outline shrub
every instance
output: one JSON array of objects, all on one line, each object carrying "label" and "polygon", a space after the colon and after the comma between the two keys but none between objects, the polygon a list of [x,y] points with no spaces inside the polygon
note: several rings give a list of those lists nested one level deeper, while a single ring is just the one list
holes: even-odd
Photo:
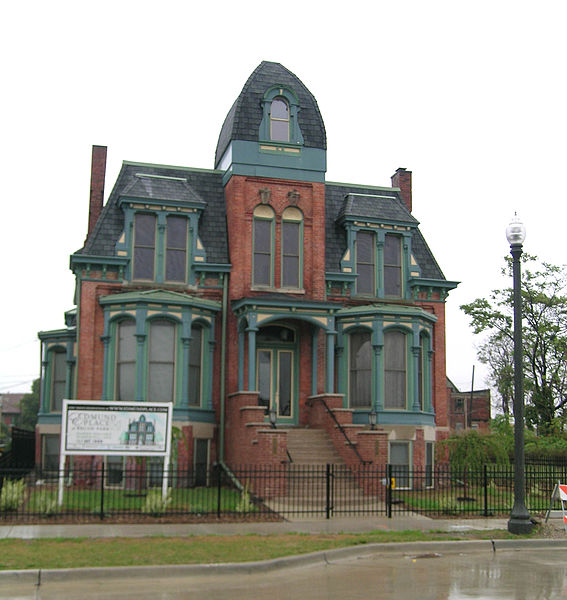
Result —
[{"label": "shrub", "polygon": [[58,503],[56,498],[52,498],[46,495],[42,495],[37,501],[36,509],[39,514],[45,517],[53,516],[55,514],[59,511]]},{"label": "shrub", "polygon": [[248,513],[253,511],[254,507],[253,503],[251,499],[250,492],[245,488],[241,493],[240,499],[237,503],[235,508],[236,512],[243,513]]},{"label": "shrub", "polygon": [[6,512],[9,511],[15,511],[23,504],[25,497],[25,483],[23,479],[14,481],[10,480],[5,480],[0,495],[0,511]]},{"label": "shrub", "polygon": [[172,500],[170,492],[169,491],[164,498],[161,490],[155,489],[149,491],[146,497],[144,505],[142,508],[143,512],[152,516],[160,516],[164,514]]},{"label": "shrub", "polygon": [[449,496],[440,500],[438,505],[440,510],[443,514],[450,515],[454,515],[459,513],[461,509],[458,503],[455,498]]}]

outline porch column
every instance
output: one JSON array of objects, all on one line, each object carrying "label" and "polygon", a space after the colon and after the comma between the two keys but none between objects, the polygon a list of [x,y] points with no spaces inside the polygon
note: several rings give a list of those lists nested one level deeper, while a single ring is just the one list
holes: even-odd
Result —
[{"label": "porch column", "polygon": [[327,330],[326,334],[327,336],[327,346],[326,369],[326,386],[325,393],[334,393],[334,368],[335,360],[334,362],[335,337],[337,333],[335,330]]},{"label": "porch column", "polygon": [[429,412],[433,412],[432,384],[433,378],[432,366],[434,353],[433,350],[427,350],[427,358],[426,381],[426,385],[425,402],[425,410]]},{"label": "porch column", "polygon": [[[207,374],[206,385],[206,395],[207,393],[206,409],[213,410],[213,373],[214,355],[216,343],[213,330],[209,331],[210,337],[208,344],[209,350],[208,364],[205,368],[205,365],[201,364],[202,371]],[[204,332],[202,329],[202,336]]]},{"label": "porch column", "polygon": [[243,330],[239,330],[238,335],[238,390],[240,391],[244,389],[244,369],[245,335]]},{"label": "porch column", "polygon": [[191,346],[191,338],[190,334],[184,334],[181,339],[182,343],[182,386],[181,397],[179,407],[184,409],[188,408],[189,404],[189,361]]},{"label": "porch column", "polygon": [[315,328],[312,338],[312,371],[311,376],[312,380],[311,385],[311,395],[316,395],[317,393],[318,361],[318,340],[319,330]]},{"label": "porch column", "polygon": [[46,391],[47,393],[47,379],[49,362],[48,361],[48,356],[46,348],[46,343],[42,341],[41,344],[41,366],[40,389],[40,412],[49,412],[49,408],[50,408],[47,404]]},{"label": "porch column", "polygon": [[[413,367],[412,386],[410,386],[410,394],[413,387],[413,398],[412,409],[415,413],[425,409],[425,407],[420,407],[420,401],[419,403],[420,393],[420,386],[421,382],[419,380],[419,364],[421,357],[421,350],[420,346],[413,346],[412,349]],[[421,399],[425,402],[425,398]]]},{"label": "porch column", "polygon": [[248,391],[254,391],[256,387],[255,381],[256,363],[256,333],[259,329],[254,327],[250,327],[246,329],[248,336]]},{"label": "porch column", "polygon": [[[102,393],[101,401],[105,401],[109,400],[108,388],[109,386],[110,364],[110,353],[109,348],[111,339],[109,335],[103,335],[101,338],[104,350],[103,357],[103,370]],[[72,374],[73,366],[68,359],[67,368],[67,375],[68,379],[66,383],[66,397],[71,399],[72,395],[69,391],[72,387],[72,381],[68,381]]]},{"label": "porch column", "polygon": [[383,410],[384,404],[384,400],[383,377],[381,376],[382,370],[382,345],[378,344],[373,344],[373,372],[375,384],[375,392],[372,404],[374,410],[379,411]]},{"label": "porch column", "polygon": [[182,364],[181,393],[181,397],[179,400],[179,408],[187,409],[189,405],[189,368],[191,345],[191,335],[192,311],[186,308],[182,312],[181,340],[182,346],[181,356]]}]

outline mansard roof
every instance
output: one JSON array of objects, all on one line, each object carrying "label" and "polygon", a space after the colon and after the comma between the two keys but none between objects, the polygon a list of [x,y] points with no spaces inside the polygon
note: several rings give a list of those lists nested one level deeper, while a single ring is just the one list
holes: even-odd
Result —
[{"label": "mansard roof", "polygon": [[[113,190],[93,231],[79,254],[110,257],[115,255],[115,248],[124,228],[124,215],[119,205],[119,198],[123,196],[157,198],[181,201],[185,199],[203,204],[204,208],[199,224],[199,235],[204,245],[208,263],[229,264],[225,205],[221,171],[210,171],[168,166],[129,162],[124,162]],[[326,272],[339,272],[341,259],[346,249],[346,231],[342,222],[346,218],[355,218],[397,222],[412,225],[412,252],[421,269],[423,278],[445,280],[444,275],[418,228],[418,222],[411,214],[394,188],[381,188],[351,184],[326,183]]]},{"label": "mansard roof", "polygon": [[124,162],[114,187],[91,234],[79,254],[109,257],[115,255],[115,248],[124,227],[124,214],[119,204],[120,198],[124,196],[203,204],[203,210],[199,223],[199,234],[204,245],[208,263],[228,264],[228,250],[222,172],[130,162]]},{"label": "mansard roof", "polygon": [[327,183],[325,188],[326,210],[325,238],[326,256],[326,272],[340,272],[340,262],[347,248],[347,236],[342,220],[347,217],[392,222],[396,222],[412,225],[412,252],[422,272],[422,277],[429,279],[445,280],[445,277],[417,226],[418,222],[411,214],[402,200],[397,189],[393,188],[381,188],[351,184],[335,183]]},{"label": "mansard roof", "polygon": [[339,221],[346,218],[355,219],[363,219],[380,221],[385,222],[410,224],[415,226],[419,223],[411,214],[404,203],[393,190],[383,191],[375,190],[374,194],[369,194],[354,192],[350,192],[345,195],[338,217]]},{"label": "mansard roof", "polygon": [[222,126],[217,145],[215,156],[215,167],[217,167],[225,152],[232,140],[253,141],[259,141],[259,129],[263,114],[261,102],[267,90],[278,85],[293,91],[299,100],[299,111],[298,120],[304,141],[303,146],[313,148],[326,149],[326,134],[324,124],[315,98],[298,77],[282,65],[274,62],[263,61],[249,77],[240,94],[232,106]]},{"label": "mansard roof", "polygon": [[183,203],[187,203],[201,205],[203,209],[207,205],[195,190],[190,186],[186,177],[175,177],[139,172],[134,174],[134,176],[121,194],[123,196],[151,201]]}]

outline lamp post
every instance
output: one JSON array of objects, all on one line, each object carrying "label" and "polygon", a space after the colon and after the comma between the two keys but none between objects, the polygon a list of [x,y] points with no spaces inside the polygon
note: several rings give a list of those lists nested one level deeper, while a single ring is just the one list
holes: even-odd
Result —
[{"label": "lamp post", "polygon": [[528,510],[525,504],[524,437],[524,405],[523,382],[522,333],[522,310],[520,258],[522,254],[522,245],[525,239],[526,230],[516,214],[506,230],[506,236],[510,245],[513,262],[513,297],[514,319],[514,398],[513,402],[514,424],[514,503],[508,523],[508,531],[514,534],[521,534],[530,533],[533,527]]}]

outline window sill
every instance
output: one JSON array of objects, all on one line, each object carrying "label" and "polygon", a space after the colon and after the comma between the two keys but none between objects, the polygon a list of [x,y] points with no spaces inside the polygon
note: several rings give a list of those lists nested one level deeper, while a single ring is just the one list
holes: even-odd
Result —
[{"label": "window sill", "polygon": [[301,288],[279,288],[267,286],[252,285],[251,291],[289,294],[306,295],[305,289]]}]

